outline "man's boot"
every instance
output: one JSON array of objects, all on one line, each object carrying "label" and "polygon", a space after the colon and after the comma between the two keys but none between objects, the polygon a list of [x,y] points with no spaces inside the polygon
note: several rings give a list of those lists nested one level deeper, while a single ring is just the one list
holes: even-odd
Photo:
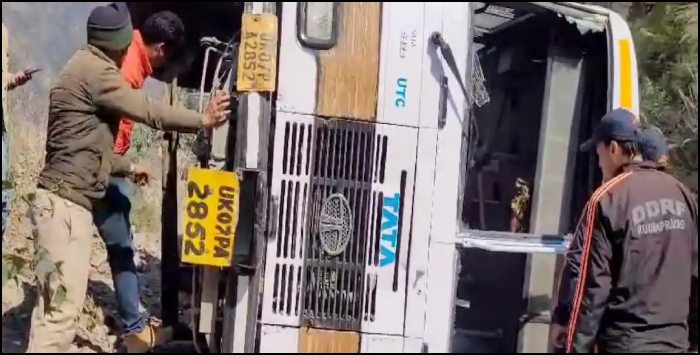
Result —
[{"label": "man's boot", "polygon": [[147,324],[141,332],[137,333],[132,333],[124,336],[123,341],[127,353],[145,353],[159,346],[161,346],[173,339],[173,329],[170,327],[164,327],[162,328],[158,326]]}]

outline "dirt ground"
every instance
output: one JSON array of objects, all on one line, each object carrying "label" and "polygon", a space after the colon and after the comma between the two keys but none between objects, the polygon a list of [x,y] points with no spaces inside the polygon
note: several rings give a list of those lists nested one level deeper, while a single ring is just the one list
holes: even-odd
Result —
[{"label": "dirt ground", "polygon": [[[156,142],[140,163],[151,170],[152,181],[147,187],[141,188],[140,202],[136,202],[132,195],[132,223],[138,231],[135,235],[136,254],[135,259],[139,275],[141,302],[148,314],[157,318],[161,315],[160,302],[161,287],[160,263],[161,245],[160,241],[161,175],[160,145]],[[116,319],[116,305],[111,274],[104,244],[95,231],[92,248],[90,278],[86,301],[79,319],[79,328],[71,352],[83,353],[114,352],[118,350],[119,325]],[[22,197],[33,191],[37,175],[40,170],[44,152],[38,148],[44,139],[30,139],[32,132],[37,132],[33,124],[17,125],[13,133],[13,141],[17,148],[10,153],[18,156],[11,160],[11,171],[16,181],[9,228],[5,232],[5,243],[3,253],[17,254],[30,261],[34,254],[34,245],[26,203]],[[2,353],[22,353],[26,350],[30,319],[35,299],[34,274],[30,267],[19,275],[19,282],[9,281],[2,291]],[[178,154],[179,175],[178,198],[184,200],[185,173],[190,165],[190,157],[186,154]],[[187,297],[181,296],[181,321],[187,324],[191,315]]]},{"label": "dirt ground", "polygon": [[[117,310],[112,279],[105,247],[95,230],[92,249],[90,277],[86,301],[79,319],[79,328],[71,352],[82,353],[109,353],[118,351],[120,328],[116,315]],[[24,270],[19,277],[19,282],[10,281],[2,290],[2,353],[22,353],[26,350],[30,319],[35,299],[34,276],[31,270]],[[137,266],[142,306],[150,315],[157,318],[161,315],[160,302],[161,275],[160,270],[161,238],[159,225],[152,233],[135,233],[135,243],[136,249],[135,262]],[[26,212],[26,206],[16,201],[13,205],[10,228],[6,232],[6,246],[9,253],[18,254],[30,260],[34,251],[29,222]],[[160,200],[160,182],[156,173],[160,167],[153,163],[153,176],[157,178],[150,185],[146,192],[149,202],[158,208]],[[188,298],[181,295],[181,322],[188,323],[190,316]],[[180,180],[178,197],[184,198],[184,182]]]},{"label": "dirt ground", "polygon": [[[71,352],[85,353],[112,352],[116,350],[118,326],[114,316],[116,309],[111,276],[104,246],[97,235],[94,240],[91,261],[90,279],[87,299],[79,320],[79,330]],[[2,292],[2,313],[3,317],[2,338],[2,353],[21,353],[25,351],[31,313],[35,298],[33,282],[30,275],[23,275],[19,284],[11,281]],[[141,234],[134,237],[137,248],[136,260],[139,273],[142,305],[153,315],[160,315],[160,246],[160,234]],[[11,250],[18,250],[31,247],[31,240],[9,240]]]}]

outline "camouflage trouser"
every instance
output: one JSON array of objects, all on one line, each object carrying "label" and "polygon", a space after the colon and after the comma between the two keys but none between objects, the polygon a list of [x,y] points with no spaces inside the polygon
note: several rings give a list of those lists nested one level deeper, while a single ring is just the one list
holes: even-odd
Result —
[{"label": "camouflage trouser", "polygon": [[[61,273],[48,276],[49,281],[38,285],[36,303],[32,314],[28,348],[26,353],[64,353],[69,351],[77,331],[77,320],[85,300],[89,277],[93,221],[91,212],[86,209],[43,189],[37,189],[35,197],[31,204],[31,221],[36,232],[35,239],[37,250],[43,250],[42,261],[61,266]],[[63,297],[58,297],[58,290],[64,288]]]}]

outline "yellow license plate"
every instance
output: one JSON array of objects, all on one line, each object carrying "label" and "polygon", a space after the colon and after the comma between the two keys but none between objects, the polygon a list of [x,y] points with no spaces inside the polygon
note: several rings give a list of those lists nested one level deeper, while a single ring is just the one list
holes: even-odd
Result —
[{"label": "yellow license plate", "polygon": [[274,92],[276,85],[276,73],[278,30],[278,23],[277,16],[272,14],[244,14],[243,19],[238,68],[237,87],[238,91],[253,92]]},{"label": "yellow license plate", "polygon": [[240,182],[237,173],[196,168],[189,169],[186,201],[183,213],[184,231],[181,253],[182,262],[198,265],[221,267],[226,267],[232,264],[236,228],[238,221]]}]

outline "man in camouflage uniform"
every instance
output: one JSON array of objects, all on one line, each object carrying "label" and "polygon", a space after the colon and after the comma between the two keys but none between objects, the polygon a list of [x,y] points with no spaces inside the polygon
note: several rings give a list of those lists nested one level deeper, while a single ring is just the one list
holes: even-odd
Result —
[{"label": "man in camouflage uniform", "polygon": [[[32,319],[27,353],[60,353],[69,351],[77,331],[77,318],[83,307],[88,286],[94,220],[92,213],[105,196],[109,180],[113,176],[129,178],[138,183],[148,183],[149,176],[145,169],[134,163],[126,156],[114,154],[115,139],[122,116],[156,129],[191,133],[220,126],[226,122],[230,114],[230,96],[222,92],[215,93],[202,113],[191,110],[181,109],[150,99],[142,89],[135,89],[125,80],[119,69],[133,40],[133,28],[126,3],[120,2],[94,7],[87,20],[87,43],[75,52],[64,67],[50,92],[47,131],[46,158],[38,179],[36,192],[30,204],[31,217],[37,248],[43,249],[45,260],[61,265],[60,276],[39,284]],[[168,336],[161,336],[150,328],[129,339],[133,341],[130,352],[145,352],[167,340]],[[52,301],[60,291],[62,296],[56,302]]]}]

